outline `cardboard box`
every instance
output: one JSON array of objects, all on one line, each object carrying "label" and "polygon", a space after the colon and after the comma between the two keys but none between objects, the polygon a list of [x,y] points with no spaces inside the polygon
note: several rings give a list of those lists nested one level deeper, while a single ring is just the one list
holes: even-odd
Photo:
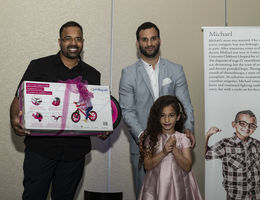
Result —
[{"label": "cardboard box", "polygon": [[[113,130],[110,96],[110,91],[108,86],[83,85],[83,88],[86,89],[93,94],[93,98],[90,98],[92,103],[84,101],[79,103],[80,97],[84,96],[79,88],[78,84],[41,82],[28,81],[24,81],[19,91],[20,101],[20,107],[23,112],[23,115],[21,121],[24,125],[26,129],[30,130],[31,135],[40,135],[44,136],[49,135],[59,135],[63,136],[76,135],[90,135],[101,134]],[[86,119],[86,107],[89,107],[91,104],[93,108],[90,110],[88,119]]]}]

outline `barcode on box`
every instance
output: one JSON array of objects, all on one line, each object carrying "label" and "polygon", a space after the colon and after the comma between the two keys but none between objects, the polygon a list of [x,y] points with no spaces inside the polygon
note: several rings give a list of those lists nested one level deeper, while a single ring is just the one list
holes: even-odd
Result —
[{"label": "barcode on box", "polygon": [[103,126],[108,126],[108,122],[103,122]]}]

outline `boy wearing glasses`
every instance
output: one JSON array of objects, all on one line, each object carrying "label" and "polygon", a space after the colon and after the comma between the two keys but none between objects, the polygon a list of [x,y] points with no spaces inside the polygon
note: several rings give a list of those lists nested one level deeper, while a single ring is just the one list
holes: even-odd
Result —
[{"label": "boy wearing glasses", "polygon": [[253,112],[248,110],[238,112],[235,118],[235,121],[232,122],[232,126],[235,130],[233,137],[223,139],[213,145],[209,147],[208,142],[209,138],[214,134],[221,131],[218,127],[211,127],[206,134],[205,139],[205,157],[207,160],[214,159],[221,159],[222,162],[223,186],[227,193],[227,200],[244,199],[260,199],[260,141],[254,138],[250,137],[253,134],[257,127],[257,120]]}]

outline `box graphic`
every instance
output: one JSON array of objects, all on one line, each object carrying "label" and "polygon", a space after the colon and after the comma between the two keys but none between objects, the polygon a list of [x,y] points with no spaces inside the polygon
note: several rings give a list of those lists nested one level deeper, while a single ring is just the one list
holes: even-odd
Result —
[{"label": "box graphic", "polygon": [[77,134],[82,135],[101,134],[105,132],[114,130],[113,129],[110,96],[110,91],[108,86],[86,85],[80,83],[76,84],[66,83],[36,82],[32,81],[24,81],[19,91],[20,101],[20,107],[23,111],[22,122],[26,129],[30,130],[31,135],[73,135]]}]

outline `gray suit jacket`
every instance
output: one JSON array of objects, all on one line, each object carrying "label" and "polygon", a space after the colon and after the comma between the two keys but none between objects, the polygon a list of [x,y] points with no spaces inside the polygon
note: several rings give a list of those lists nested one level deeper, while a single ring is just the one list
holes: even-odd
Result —
[{"label": "gray suit jacket", "polygon": [[[138,137],[141,132],[146,129],[147,124],[147,120],[151,107],[154,102],[154,96],[149,77],[143,65],[143,62],[139,59],[136,63],[123,69],[121,75],[119,90],[119,100],[122,111],[123,118],[132,136],[130,143],[130,151],[135,154],[139,154],[138,141]],[[176,95],[183,104],[188,117],[188,119],[185,124],[185,128],[189,128],[190,130],[194,131],[194,122],[193,109],[191,103],[186,78],[182,66],[171,62],[165,59],[160,58],[159,67],[159,96],[168,95]]]}]

